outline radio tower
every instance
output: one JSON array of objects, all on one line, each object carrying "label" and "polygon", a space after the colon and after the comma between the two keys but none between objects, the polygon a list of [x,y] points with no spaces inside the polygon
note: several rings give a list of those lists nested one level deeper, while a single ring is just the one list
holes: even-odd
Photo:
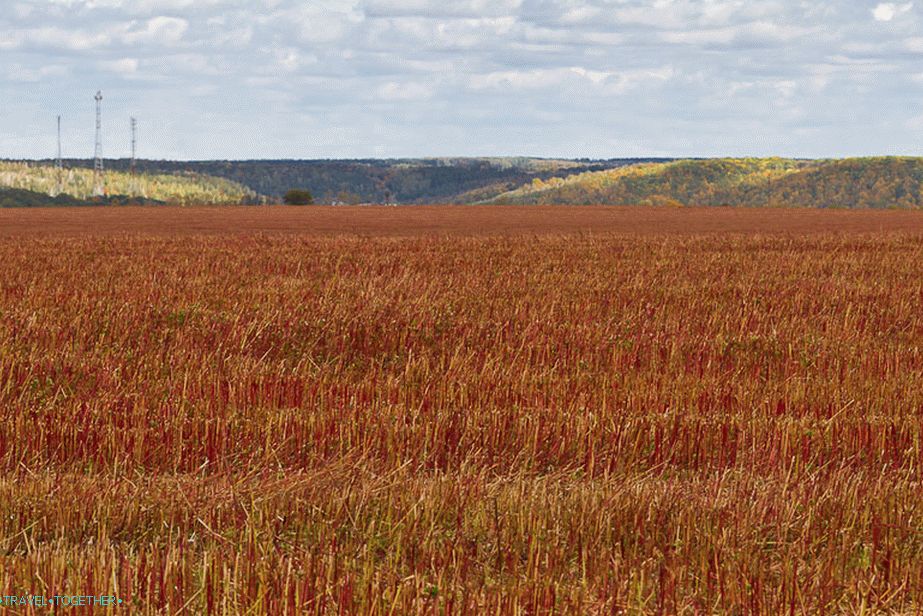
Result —
[{"label": "radio tower", "polygon": [[137,135],[137,122],[136,118],[132,117],[130,118],[131,136],[131,150],[130,173],[131,178],[130,183],[130,188],[132,196],[137,196],[139,191],[136,174],[136,157]]},{"label": "radio tower", "polygon": [[62,156],[61,133],[61,116],[57,115],[57,147],[56,170],[56,184],[53,197],[63,193],[63,163]]},{"label": "radio tower", "polygon": [[93,196],[98,197],[102,197],[106,194],[104,169],[102,156],[101,115],[101,103],[103,98],[100,90],[95,94],[96,108],[96,128],[95,151],[94,174],[94,183]]}]

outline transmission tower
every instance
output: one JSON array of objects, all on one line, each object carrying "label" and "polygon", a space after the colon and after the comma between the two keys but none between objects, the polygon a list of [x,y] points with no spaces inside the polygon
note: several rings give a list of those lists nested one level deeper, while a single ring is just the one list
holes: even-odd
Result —
[{"label": "transmission tower", "polygon": [[61,133],[61,116],[57,115],[57,145],[56,170],[56,184],[53,197],[59,195],[63,192],[63,163],[62,156]]},{"label": "transmission tower", "polygon": [[101,130],[102,126],[101,117],[101,103],[103,99],[101,91],[98,91],[95,96],[96,106],[96,128],[95,151],[94,174],[94,183],[93,196],[98,197],[102,197],[106,195],[105,176],[102,154],[102,139]]},{"label": "transmission tower", "polygon": [[131,136],[131,150],[130,173],[131,178],[130,183],[131,196],[137,196],[139,192],[136,171],[136,158],[137,136],[137,122],[136,118],[132,117],[130,118]]}]

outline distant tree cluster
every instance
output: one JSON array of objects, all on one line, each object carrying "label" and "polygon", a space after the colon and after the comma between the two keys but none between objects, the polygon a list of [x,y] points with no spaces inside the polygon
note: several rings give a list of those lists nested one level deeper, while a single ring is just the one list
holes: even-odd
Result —
[{"label": "distant tree cluster", "polygon": [[286,192],[283,198],[283,202],[288,205],[310,205],[314,203],[313,195],[308,190],[300,189],[293,189]]},{"label": "distant tree cluster", "polygon": [[46,194],[22,189],[8,188],[0,188],[0,208],[32,207],[47,206],[67,206],[82,205],[81,201],[68,195],[60,195],[53,197]]},{"label": "distant tree cluster", "polygon": [[125,195],[113,195],[101,198],[79,199],[66,194],[62,194],[54,196],[39,192],[12,188],[0,188],[0,208],[54,207],[83,206],[110,205],[163,205],[165,202],[139,197],[133,197]]}]

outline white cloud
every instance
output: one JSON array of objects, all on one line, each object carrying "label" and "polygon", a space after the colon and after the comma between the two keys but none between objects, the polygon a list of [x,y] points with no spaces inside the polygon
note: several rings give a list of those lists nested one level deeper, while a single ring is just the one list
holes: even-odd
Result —
[{"label": "white cloud", "polygon": [[550,69],[537,69],[529,71],[501,71],[472,76],[469,80],[469,87],[475,90],[531,90],[568,88],[577,88],[588,94],[587,88],[594,89],[612,94],[621,93],[645,83],[655,83],[667,81],[676,75],[672,66],[655,69],[617,72],[594,70],[578,66],[571,67]]},{"label": "white cloud", "polygon": [[281,9],[270,13],[266,21],[267,25],[275,26],[281,31],[292,31],[298,38],[300,42],[308,45],[331,44],[346,38],[355,27],[365,19],[353,0],[316,0],[308,3],[294,3],[294,7]]},{"label": "white cloud", "polygon": [[[463,153],[618,155],[623,153],[730,154],[746,149],[739,137],[763,131],[750,141],[753,154],[831,154],[845,142],[873,151],[917,147],[905,133],[891,129],[910,121],[912,102],[923,97],[923,81],[915,77],[923,47],[923,23],[910,0],[855,2],[828,0],[11,0],[0,14],[0,78],[5,79],[5,127],[0,133],[1,157],[29,154],[29,127],[69,108],[84,109],[98,86],[106,89],[107,108],[128,107],[162,129],[151,134],[148,155],[223,156],[361,156],[380,151],[392,155]],[[227,135],[217,141],[204,120],[220,116]],[[316,139],[268,139],[266,135],[293,135],[316,134]]]},{"label": "white cloud", "polygon": [[8,35],[0,39],[0,50],[12,50],[21,46],[23,42],[22,35],[19,33],[9,33]]},{"label": "white cloud", "polygon": [[71,11],[117,10],[132,15],[140,15],[180,11],[186,11],[198,7],[228,8],[232,6],[243,4],[239,1],[229,0],[44,0],[49,4],[59,6]]},{"label": "white cloud", "polygon": [[467,17],[472,18],[509,15],[514,13],[524,4],[524,0],[365,0],[362,4],[362,8],[367,15],[374,17],[398,17],[402,16],[443,18],[448,17]]},{"label": "white cloud", "polygon": [[9,81],[28,83],[35,83],[51,77],[59,77],[65,73],[65,68],[59,65],[54,65],[35,67],[26,67],[20,64],[14,64],[7,69],[6,77]]},{"label": "white cloud", "polygon": [[908,119],[905,123],[905,126],[910,129],[916,131],[923,130],[923,115],[918,115]]},{"label": "white cloud", "polygon": [[885,22],[890,22],[896,17],[908,12],[913,8],[913,3],[900,4],[890,3],[879,3],[872,11],[873,16],[876,21]]},{"label": "white cloud", "polygon": [[420,83],[407,83],[389,82],[377,88],[377,98],[388,101],[406,101],[425,100],[433,97],[433,87]]},{"label": "white cloud", "polygon": [[667,31],[662,34],[662,40],[672,43],[699,45],[728,45],[739,42],[762,43],[784,43],[808,35],[816,30],[800,26],[779,24],[761,21],[737,26],[698,30]]},{"label": "white cloud", "polygon": [[68,29],[60,27],[41,27],[23,31],[18,39],[33,46],[56,48],[74,51],[84,51],[105,46],[111,43],[112,38],[107,32],[91,32],[81,29]]},{"label": "white cloud", "polygon": [[17,18],[22,19],[29,17],[34,11],[34,7],[25,4],[19,3],[13,4],[12,11]]},{"label": "white cloud", "polygon": [[99,63],[100,68],[105,71],[126,75],[137,72],[139,65],[139,61],[134,58],[125,58],[117,60],[103,61]]},{"label": "white cloud", "polygon": [[369,25],[367,30],[369,39],[373,44],[386,48],[397,46],[407,46],[425,49],[483,49],[491,47],[512,34],[516,25],[515,17],[433,19],[424,17],[379,18]]},{"label": "white cloud", "polygon": [[301,65],[303,61],[298,50],[294,48],[273,49],[273,53],[276,59],[277,65],[283,70],[290,72],[297,70]]},{"label": "white cloud", "polygon": [[135,24],[125,33],[120,37],[124,42],[131,45],[144,44],[175,45],[182,39],[189,27],[188,21],[181,18],[165,16],[158,16],[147,20],[140,28]]},{"label": "white cloud", "polygon": [[592,83],[599,83],[607,78],[608,74],[597,72],[590,72],[580,67],[571,67],[556,69],[535,69],[527,71],[500,71],[471,76],[469,83],[470,87],[476,90],[489,89],[518,90],[539,89],[562,86],[563,84],[583,78]]}]

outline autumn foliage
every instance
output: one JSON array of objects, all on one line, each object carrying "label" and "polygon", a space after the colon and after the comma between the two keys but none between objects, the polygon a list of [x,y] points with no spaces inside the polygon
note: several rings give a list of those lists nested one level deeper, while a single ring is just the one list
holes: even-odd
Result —
[{"label": "autumn foliage", "polygon": [[545,180],[537,179],[521,188],[487,199],[491,203],[529,204],[691,205],[774,207],[819,207],[824,208],[917,209],[923,207],[923,158],[881,157],[875,158],[812,161],[785,159],[727,159],[693,160],[633,165],[616,169],[589,172]]},{"label": "autumn foliage", "polygon": [[[181,172],[170,174],[139,173],[135,177],[125,171],[107,170],[105,188],[107,195],[117,195],[126,198],[137,197],[180,205],[201,204],[238,204],[258,201],[258,195],[250,189],[236,182],[199,173]],[[59,184],[63,195],[72,199],[83,200],[91,199],[94,194],[94,177],[92,168],[69,168],[59,171],[53,166],[45,164],[7,161],[0,161],[0,189],[9,188],[30,191],[39,195],[49,195],[56,194]],[[50,198],[45,201],[45,205],[54,205],[55,201]],[[28,200],[23,205],[32,205]],[[71,205],[65,201],[63,205]]]}]

